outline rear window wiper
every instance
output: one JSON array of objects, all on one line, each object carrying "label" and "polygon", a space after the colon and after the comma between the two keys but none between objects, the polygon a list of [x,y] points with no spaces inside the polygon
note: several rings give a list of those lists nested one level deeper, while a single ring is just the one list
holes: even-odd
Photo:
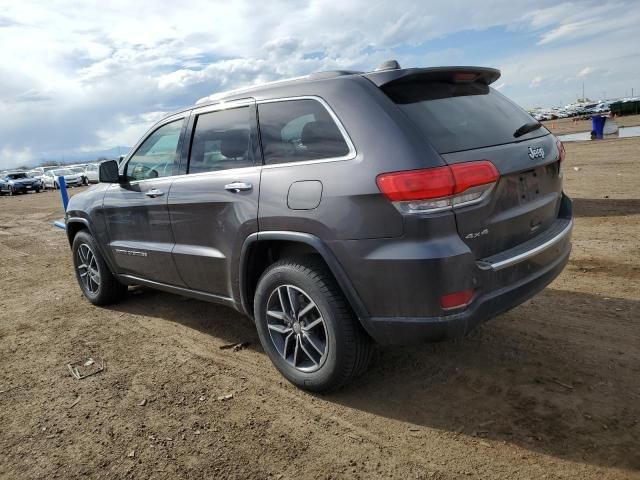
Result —
[{"label": "rear window wiper", "polygon": [[538,122],[531,122],[523,125],[516,130],[513,135],[516,139],[517,138],[531,132],[536,130],[542,127],[542,124]]}]

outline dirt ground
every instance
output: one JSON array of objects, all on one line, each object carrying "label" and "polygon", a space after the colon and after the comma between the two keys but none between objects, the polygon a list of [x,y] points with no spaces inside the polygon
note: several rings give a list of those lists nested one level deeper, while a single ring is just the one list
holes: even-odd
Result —
[{"label": "dirt ground", "polygon": [[[586,132],[590,132],[592,129],[592,123],[590,119],[586,120],[574,120],[574,118],[566,118],[562,119],[552,120],[542,122],[545,127],[553,133],[557,135],[561,135],[573,133]],[[629,116],[615,117],[615,123],[620,127],[640,126],[640,115],[627,115]]]},{"label": "dirt ground", "polygon": [[[567,144],[566,189],[574,199],[576,218],[572,258],[564,273],[538,297],[488,323],[462,341],[403,348],[377,348],[370,370],[347,389],[323,397],[298,391],[281,378],[262,351],[250,322],[227,308],[146,289],[135,289],[124,303],[108,308],[95,308],[82,298],[70,265],[70,253],[64,233],[50,224],[62,215],[57,192],[0,199],[0,477],[9,479],[56,478],[233,478],[244,479],[343,478],[640,479],[640,138]],[[106,371],[78,381],[68,373],[66,362],[90,356],[106,358]],[[236,352],[221,345],[248,341],[252,345]]]}]

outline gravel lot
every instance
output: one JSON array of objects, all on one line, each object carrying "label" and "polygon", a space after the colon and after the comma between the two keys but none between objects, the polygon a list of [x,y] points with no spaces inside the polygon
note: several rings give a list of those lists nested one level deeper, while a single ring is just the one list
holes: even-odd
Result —
[{"label": "gravel lot", "polygon": [[[572,260],[560,278],[533,300],[484,325],[465,340],[405,348],[377,348],[371,370],[346,390],[327,396],[314,396],[295,389],[281,378],[262,351],[249,321],[227,308],[141,288],[133,290],[125,302],[111,308],[95,308],[82,299],[70,265],[70,253],[64,233],[50,224],[62,214],[57,192],[0,198],[0,477],[12,479],[49,478],[269,478],[280,479],[305,478],[566,478],[591,479],[640,477],[640,138],[567,144],[566,189],[575,200],[576,222]],[[106,371],[79,381],[70,376],[66,362],[90,356],[107,359]],[[250,347],[234,351],[220,346],[249,341]]]}]

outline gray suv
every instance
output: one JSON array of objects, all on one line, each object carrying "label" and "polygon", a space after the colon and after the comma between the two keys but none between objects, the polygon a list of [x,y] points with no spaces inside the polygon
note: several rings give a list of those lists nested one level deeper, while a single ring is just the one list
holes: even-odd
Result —
[{"label": "gray suv", "polygon": [[455,67],[402,69],[393,61],[372,72],[325,72],[203,99],[194,106],[168,116],[151,128],[122,162],[108,161],[100,165],[100,184],[72,197],[65,219],[77,279],[86,298],[98,306],[119,301],[132,283],[231,306],[254,320],[263,348],[279,371],[296,386],[317,392],[341,387],[367,368],[373,343],[402,344],[462,336],[482,322],[516,306],[539,292],[563,270],[571,251],[572,205],[562,188],[563,145],[527,113],[489,86],[501,73],[491,68]]}]

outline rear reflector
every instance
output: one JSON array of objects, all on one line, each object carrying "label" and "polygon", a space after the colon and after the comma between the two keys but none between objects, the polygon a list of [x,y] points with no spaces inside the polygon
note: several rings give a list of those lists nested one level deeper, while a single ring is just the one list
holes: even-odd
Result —
[{"label": "rear reflector", "polygon": [[460,205],[467,205],[479,202],[485,197],[499,178],[499,174],[495,166],[489,160],[482,160],[426,169],[386,173],[377,176],[376,182],[381,192],[403,213],[414,213],[440,211]]},{"label": "rear reflector", "polygon": [[470,302],[474,295],[475,291],[473,288],[468,290],[462,291],[449,294],[442,296],[440,300],[441,307],[444,309],[449,309],[466,307]]}]

